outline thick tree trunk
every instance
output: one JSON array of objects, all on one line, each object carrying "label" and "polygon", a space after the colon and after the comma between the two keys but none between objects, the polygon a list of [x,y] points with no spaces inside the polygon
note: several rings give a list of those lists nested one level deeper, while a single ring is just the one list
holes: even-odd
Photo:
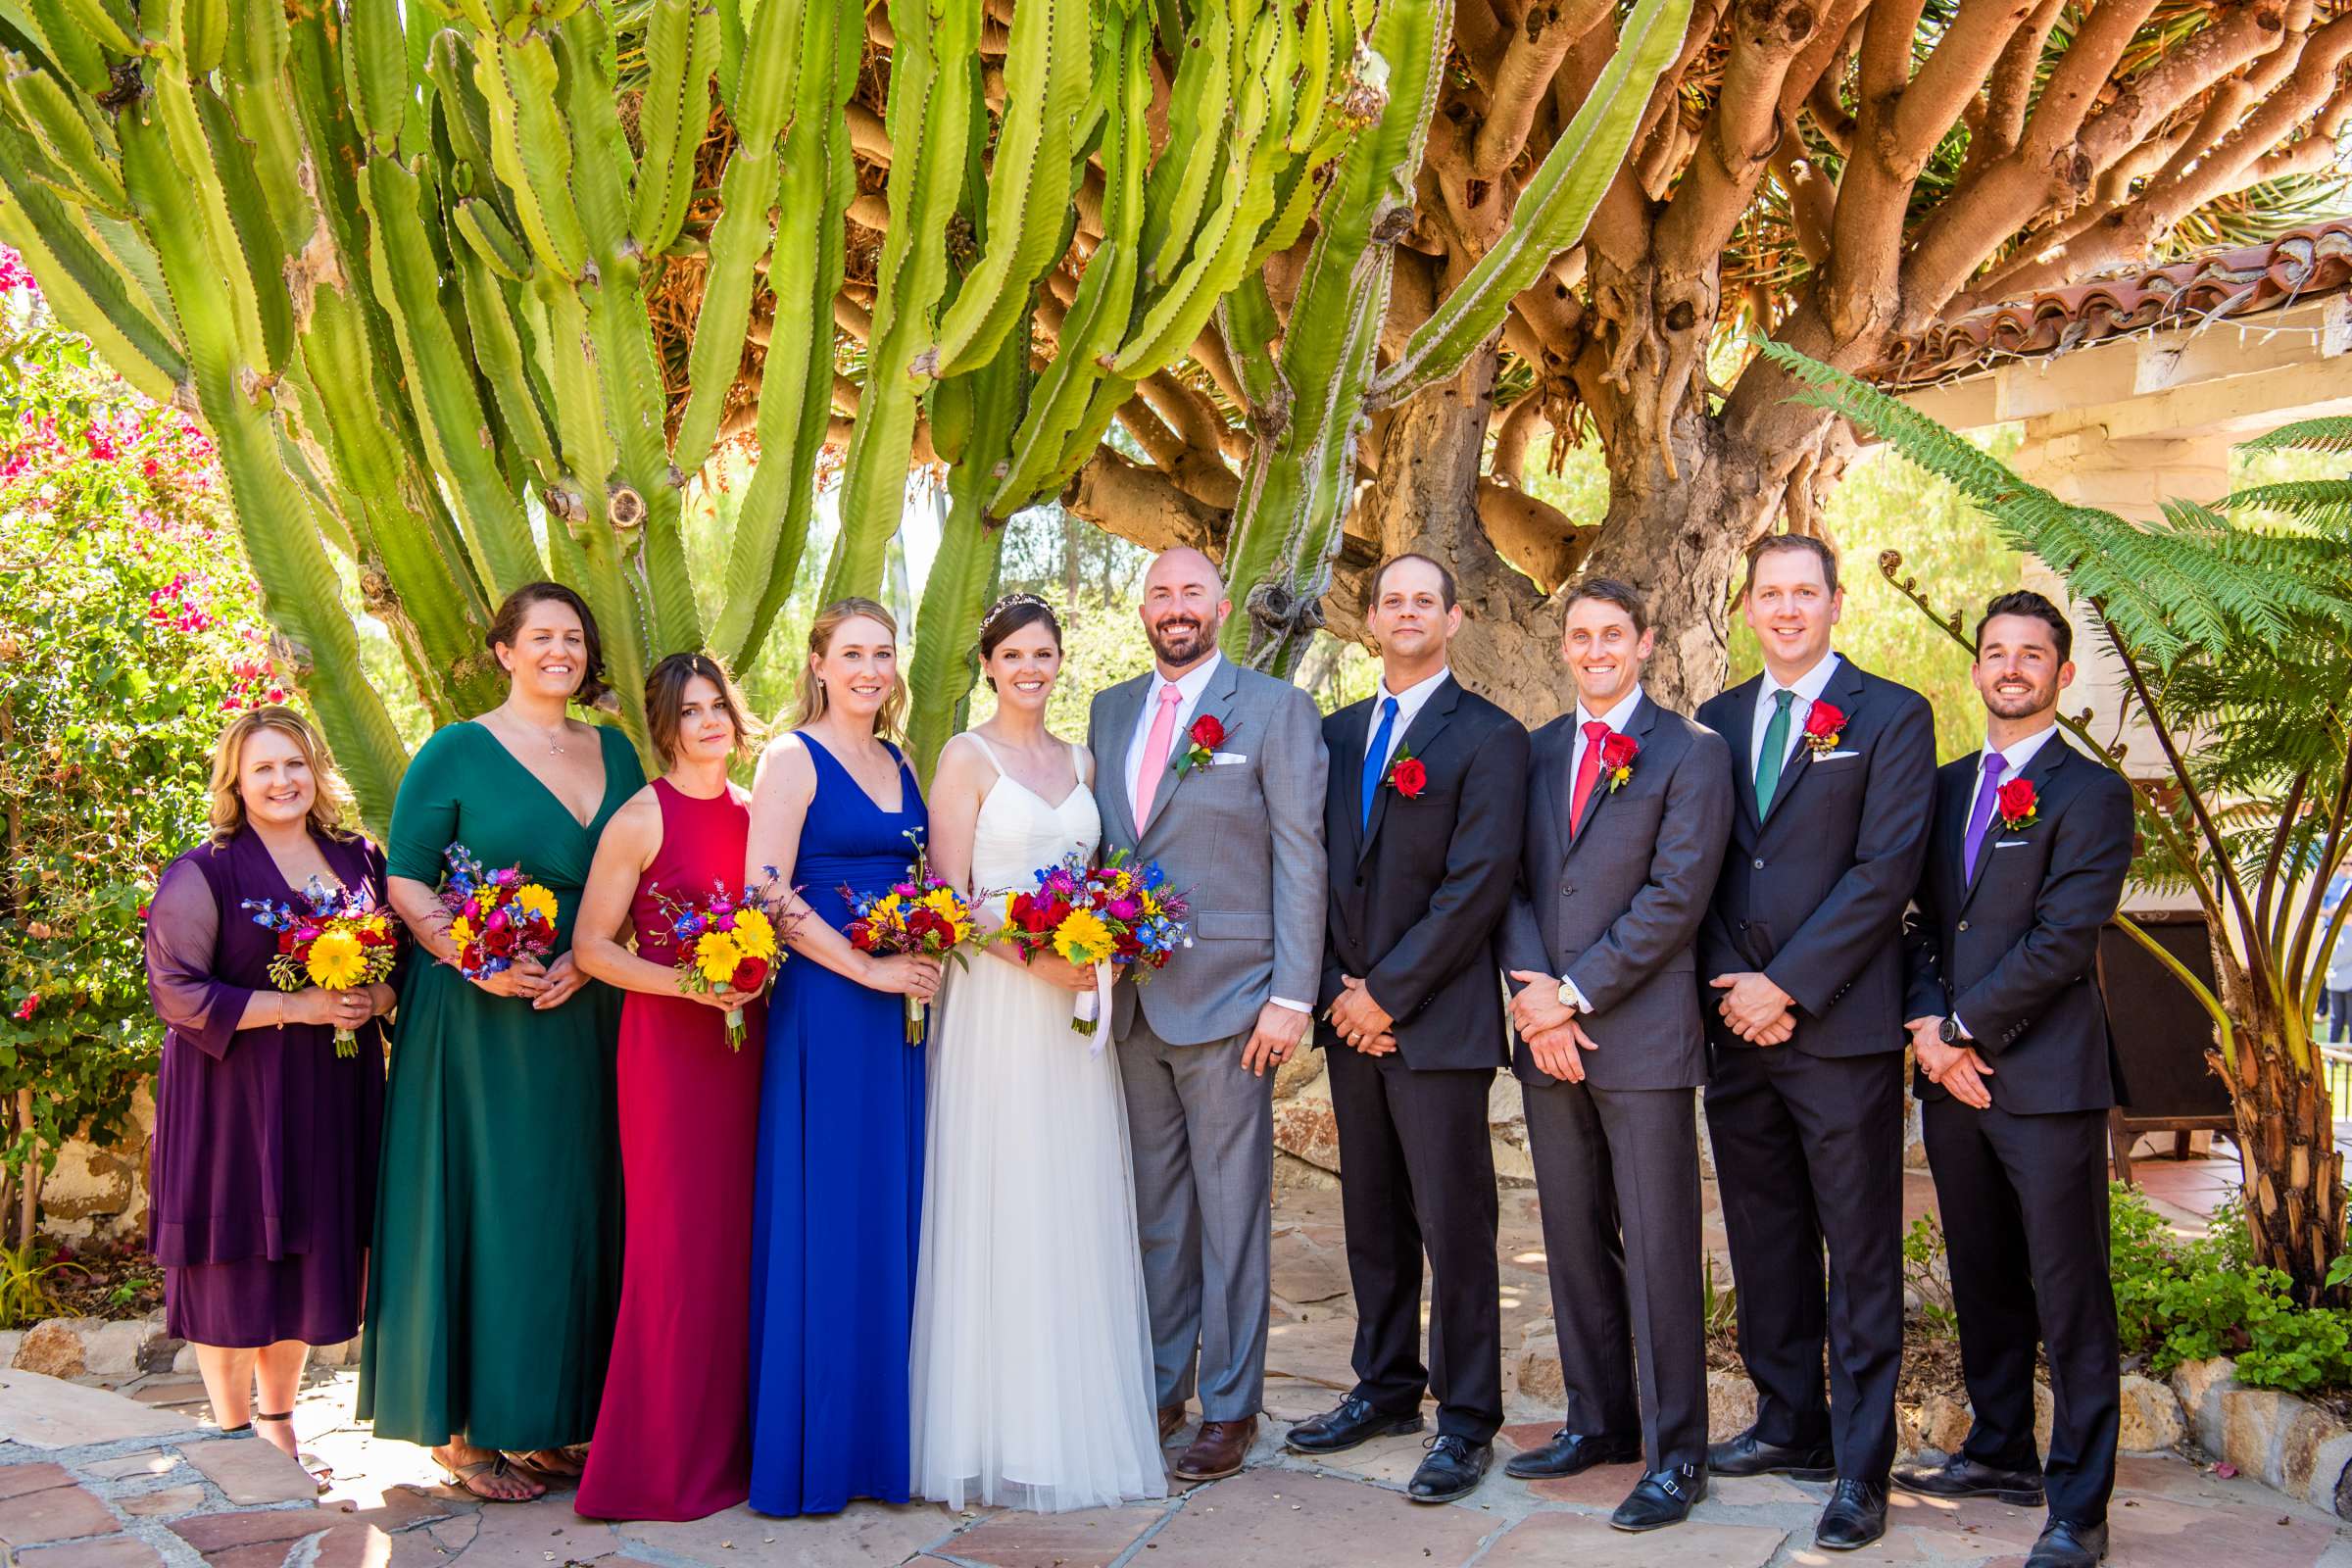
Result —
[{"label": "thick tree trunk", "polygon": [[[2294,1283],[2295,1298],[2308,1305],[2322,1301],[2328,1270],[2344,1242],[2345,1218],[2340,1153],[2334,1146],[2334,1122],[2315,1041],[2310,1047],[2311,1066],[2298,1067],[2284,1039],[2287,1025],[2241,981],[2231,986],[2225,978],[2225,1001],[2236,1015],[2234,1076],[2218,1059],[2215,1066],[2231,1082],[2234,1136],[2245,1165],[2244,1210],[2256,1265],[2282,1270]],[[2227,978],[2235,967],[2233,960],[2223,971]]]}]

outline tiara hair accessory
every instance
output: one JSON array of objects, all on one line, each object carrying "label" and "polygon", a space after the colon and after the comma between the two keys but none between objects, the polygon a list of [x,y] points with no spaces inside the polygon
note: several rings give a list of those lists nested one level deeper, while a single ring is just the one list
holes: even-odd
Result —
[{"label": "tiara hair accessory", "polygon": [[984,635],[990,625],[1008,610],[1023,606],[1035,606],[1052,612],[1049,603],[1038,595],[1024,591],[1016,591],[1003,596],[990,606],[980,622],[975,635]]}]

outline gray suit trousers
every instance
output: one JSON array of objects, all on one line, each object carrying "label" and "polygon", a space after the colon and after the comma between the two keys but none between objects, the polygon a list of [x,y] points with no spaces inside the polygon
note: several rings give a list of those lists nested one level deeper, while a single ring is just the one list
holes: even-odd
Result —
[{"label": "gray suit trousers", "polygon": [[1269,1322],[1273,1073],[1255,1077],[1241,1065],[1242,1036],[1196,1046],[1171,1046],[1156,1037],[1139,1007],[1118,1045],[1137,1197],[1137,1217],[1152,1328],[1158,1405],[1184,1402],[1198,1388],[1204,1421],[1239,1421],[1255,1415],[1261,1407]]},{"label": "gray suit trousers", "polygon": [[1565,1429],[1587,1436],[1642,1436],[1647,1470],[1704,1463],[1708,1440],[1701,1271],[1701,1196],[1695,1133],[1695,1092],[1690,1089],[1595,1090],[1584,1082],[1526,1086],[1524,1098],[1566,1395]]}]

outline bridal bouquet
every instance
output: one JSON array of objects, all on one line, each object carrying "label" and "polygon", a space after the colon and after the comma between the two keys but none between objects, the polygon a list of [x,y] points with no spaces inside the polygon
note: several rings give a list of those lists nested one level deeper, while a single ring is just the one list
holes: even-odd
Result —
[{"label": "bridal bouquet", "polygon": [[[912,955],[967,961],[961,950],[973,937],[978,922],[964,895],[929,871],[926,849],[918,832],[907,832],[915,854],[905,877],[881,893],[861,895],[845,886],[840,890],[854,916],[845,934],[856,950],[879,956]],[[906,1041],[912,1047],[924,1039],[926,1004],[909,993],[906,998]]]},{"label": "bridal bouquet", "polygon": [[1027,959],[1047,951],[1096,972],[1097,988],[1075,999],[1071,1028],[1080,1035],[1095,1037],[1105,1010],[1115,968],[1131,968],[1139,984],[1189,941],[1185,923],[1190,911],[1185,897],[1167,888],[1165,875],[1157,861],[1130,864],[1126,851],[1114,851],[1103,865],[1091,866],[1078,855],[1036,873],[1037,889],[1009,894],[1000,940],[1010,942]]},{"label": "bridal bouquet", "polygon": [[[655,898],[675,945],[674,964],[681,992],[708,994],[721,989],[756,994],[766,988],[783,957],[782,939],[789,935],[790,923],[782,934],[765,908],[764,889],[768,885],[732,892],[715,882],[711,893],[687,900],[657,893]],[[741,1007],[725,1012],[725,1037],[730,1050],[740,1050],[746,1034]]]},{"label": "bridal bouquet", "polygon": [[463,844],[452,844],[445,853],[447,869],[437,897],[449,918],[448,933],[459,949],[457,968],[469,981],[500,973],[523,958],[543,959],[553,953],[557,940],[558,900],[545,886],[525,879],[517,865],[487,871]]},{"label": "bridal bouquet", "polygon": [[[389,915],[377,906],[367,887],[327,890],[319,879],[313,876],[301,896],[305,910],[264,900],[244,900],[240,906],[253,911],[254,922],[277,933],[277,951],[267,968],[272,982],[281,992],[297,992],[313,986],[342,991],[388,980],[396,958],[396,937]],[[337,1056],[357,1055],[356,1034],[339,1027],[334,1038]]]}]

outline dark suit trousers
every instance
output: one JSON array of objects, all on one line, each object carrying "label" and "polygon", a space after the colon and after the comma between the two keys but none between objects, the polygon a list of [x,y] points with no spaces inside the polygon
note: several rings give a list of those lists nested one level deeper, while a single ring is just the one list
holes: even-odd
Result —
[{"label": "dark suit trousers", "polygon": [[[1904,1055],[1899,1051],[1845,1057],[1815,1057],[1787,1046],[1718,1048],[1706,1097],[1708,1125],[1734,1271],[1741,1356],[1758,1393],[1757,1434],[1773,1444],[1805,1446],[1831,1441],[1839,1478],[1886,1484],[1895,1453],[1895,1402],[1904,1308],[1901,1245]],[[1829,1348],[1826,1397],[1823,1377],[1825,1336]]]},{"label": "dark suit trousers", "polygon": [[[1487,1116],[1493,1070],[1412,1071],[1396,1053],[1373,1058],[1341,1044],[1326,1049],[1340,1150],[1348,1261],[1358,1317],[1352,1364],[1358,1379],[1353,1395],[1397,1416],[1418,1413],[1425,1387],[1439,1400],[1439,1432],[1490,1443],[1502,1420],[1496,1187]],[[1422,1257],[1426,1250],[1432,1278],[1431,1353],[1426,1372],[1421,1359]]]},{"label": "dark suit trousers", "polygon": [[1566,1392],[1564,1427],[1575,1434],[1616,1436],[1642,1432],[1648,1470],[1704,1462],[1708,1436],[1702,1314],[1700,1184],[1692,1093],[1690,1089],[1595,1090],[1585,1084],[1563,1082],[1524,1089],[1525,1110],[1538,1188],[1555,1325]]},{"label": "dark suit trousers", "polygon": [[2114,1482],[2120,1420],[2119,1336],[2109,1269],[2106,1112],[2097,1110],[2027,1115],[1992,1108],[1977,1112],[1946,1097],[1922,1102],[1925,1142],[1936,1182],[1959,1324],[1965,1381],[1976,1416],[1962,1451],[1981,1462],[2029,1472],[2036,1467],[2034,1390],[2037,1340],[2046,1345],[2054,1407],[2050,1447],[2042,1470],[2051,1518],[2085,1524],[2104,1523]]}]

